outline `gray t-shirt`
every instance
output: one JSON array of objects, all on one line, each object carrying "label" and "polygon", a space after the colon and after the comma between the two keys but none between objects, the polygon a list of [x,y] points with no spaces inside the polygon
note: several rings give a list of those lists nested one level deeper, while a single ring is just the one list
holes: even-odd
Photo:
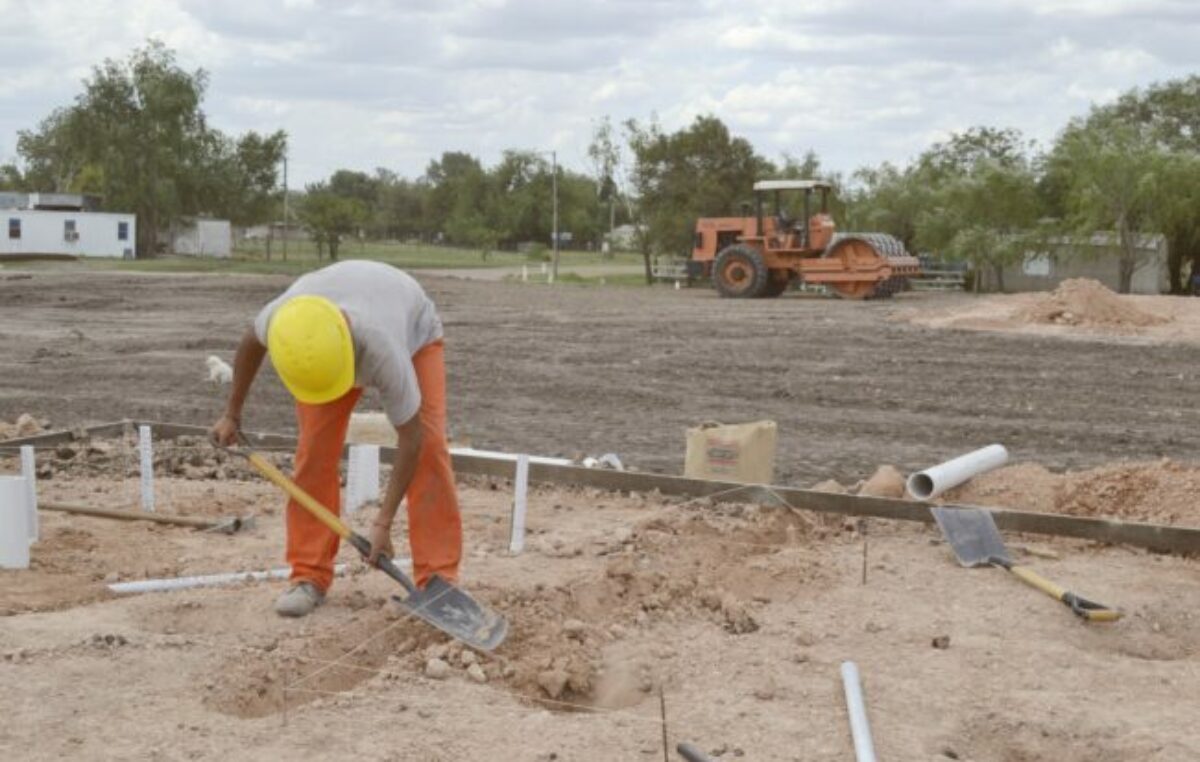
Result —
[{"label": "gray t-shirt", "polygon": [[417,351],[443,336],[442,324],[434,305],[416,280],[401,270],[383,263],[363,260],[350,260],[331,265],[300,277],[283,293],[265,306],[254,320],[254,329],[260,343],[266,346],[269,323],[276,309],[289,298],[301,295],[317,295],[331,300],[348,315],[355,352],[356,386],[377,389],[390,422],[397,426],[406,423],[420,410],[421,395],[412,360]]}]

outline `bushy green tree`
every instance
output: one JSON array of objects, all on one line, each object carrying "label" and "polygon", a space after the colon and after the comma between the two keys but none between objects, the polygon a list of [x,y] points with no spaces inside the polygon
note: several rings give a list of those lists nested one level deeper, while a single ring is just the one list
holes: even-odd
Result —
[{"label": "bushy green tree", "polygon": [[328,249],[330,259],[336,262],[342,238],[347,235],[357,234],[368,219],[368,209],[360,199],[343,197],[333,192],[328,183],[318,183],[307,186],[305,195],[298,211],[300,220],[318,246],[318,259],[324,249]]},{"label": "bushy green tree", "polygon": [[739,215],[742,202],[752,201],[755,180],[773,175],[774,167],[756,152],[746,139],[733,136],[721,120],[712,116],[701,116],[687,127],[673,133],[665,133],[656,123],[644,126],[632,121],[627,124],[630,150],[634,158],[632,179],[642,220],[646,226],[649,245],[656,251],[677,254],[690,251],[696,218]]}]

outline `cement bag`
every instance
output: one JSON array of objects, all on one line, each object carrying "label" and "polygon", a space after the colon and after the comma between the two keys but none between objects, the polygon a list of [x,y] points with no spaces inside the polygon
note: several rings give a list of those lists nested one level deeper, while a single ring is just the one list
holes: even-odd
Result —
[{"label": "cement bag", "polygon": [[685,464],[685,477],[758,484],[772,484],[777,440],[777,427],[774,421],[765,420],[733,425],[709,423],[688,430]]},{"label": "cement bag", "polygon": [[396,429],[382,412],[365,412],[363,413],[352,413],[347,434],[347,442],[353,444],[373,444],[387,446],[395,446],[397,439]]}]

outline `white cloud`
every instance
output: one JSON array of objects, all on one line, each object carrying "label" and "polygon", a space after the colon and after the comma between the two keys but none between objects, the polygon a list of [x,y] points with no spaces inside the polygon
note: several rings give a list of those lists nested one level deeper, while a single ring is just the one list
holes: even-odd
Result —
[{"label": "white cloud", "polygon": [[152,0],[30,0],[6,4],[0,27],[0,161],[13,157],[17,129],[30,127],[78,93],[81,79],[105,57],[123,57],[152,35],[176,49],[182,65],[211,71],[207,108],[211,123],[228,131],[287,129],[291,137],[291,177],[302,182],[318,179],[341,167],[369,169],[381,165],[414,176],[444,150],[466,150],[494,162],[505,148],[555,148],[566,165],[587,169],[586,146],[596,118],[647,120],[655,114],[665,129],[676,129],[700,114],[713,113],[770,157],[816,149],[827,166],[848,171],[868,162],[905,161],[934,139],[976,124],[1017,127],[1043,142],[1091,103],[1153,81],[1190,74],[1199,68],[1200,7],[1182,0],[925,0],[791,2],[772,0],[580,0],[568,3],[532,0]]}]

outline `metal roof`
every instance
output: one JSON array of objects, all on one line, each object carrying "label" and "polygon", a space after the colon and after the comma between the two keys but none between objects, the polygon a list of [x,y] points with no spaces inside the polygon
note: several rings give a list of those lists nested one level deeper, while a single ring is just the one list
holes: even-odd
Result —
[{"label": "metal roof", "polygon": [[754,191],[810,190],[813,189],[830,189],[831,185],[826,182],[815,180],[761,180],[754,183],[753,188]]}]

